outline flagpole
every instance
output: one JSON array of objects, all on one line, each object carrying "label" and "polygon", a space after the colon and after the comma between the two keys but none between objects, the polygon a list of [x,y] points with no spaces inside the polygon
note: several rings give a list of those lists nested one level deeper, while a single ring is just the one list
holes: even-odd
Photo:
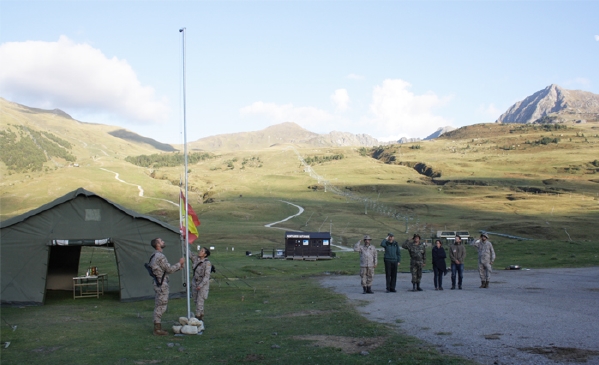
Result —
[{"label": "flagpole", "polygon": [[189,265],[189,237],[188,226],[189,224],[188,219],[189,215],[188,190],[188,167],[187,144],[186,112],[186,39],[185,35],[186,27],[182,27],[179,31],[182,35],[183,63],[183,110],[184,132],[184,166],[185,170],[184,174],[185,180],[185,247],[186,266],[187,264],[186,274],[186,278],[187,316],[189,318],[191,317],[190,294]]}]

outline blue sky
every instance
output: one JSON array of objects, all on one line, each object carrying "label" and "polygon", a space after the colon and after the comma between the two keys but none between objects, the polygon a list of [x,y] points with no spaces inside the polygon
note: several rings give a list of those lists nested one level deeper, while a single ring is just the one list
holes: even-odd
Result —
[{"label": "blue sky", "polygon": [[0,1],[0,97],[36,108],[60,108],[81,121],[117,125],[166,143],[182,143],[182,39],[178,29],[186,26],[187,54],[187,141],[218,134],[260,130],[270,125],[290,121],[316,133],[327,133],[333,130],[368,134],[383,141],[405,137],[426,137],[440,127],[492,122],[512,104],[551,84],[599,93],[599,1],[213,1]]}]

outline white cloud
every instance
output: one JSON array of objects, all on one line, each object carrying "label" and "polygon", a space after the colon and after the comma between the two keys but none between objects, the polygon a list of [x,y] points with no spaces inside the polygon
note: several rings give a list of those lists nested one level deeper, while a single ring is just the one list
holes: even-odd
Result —
[{"label": "white cloud", "polygon": [[483,105],[482,105],[478,108],[478,112],[488,117],[497,119],[502,113],[501,112],[493,103],[492,103],[487,106]]},{"label": "white cloud", "polygon": [[337,111],[343,112],[347,110],[349,105],[350,99],[348,93],[346,89],[337,89],[330,97],[331,100],[335,106]]},{"label": "white cloud", "polygon": [[348,79],[359,80],[363,80],[365,78],[364,76],[352,73],[348,75],[347,76]]},{"label": "white cloud", "polygon": [[293,122],[298,124],[305,128],[314,128],[321,130],[324,124],[332,128],[344,121],[339,117],[320,109],[313,107],[296,107],[292,104],[287,104],[281,105],[273,103],[268,103],[257,101],[248,106],[241,108],[240,113],[242,116],[261,115],[277,123],[289,122]]},{"label": "white cloud", "polygon": [[382,85],[374,87],[370,110],[373,118],[368,118],[366,122],[373,126],[377,135],[392,136],[421,137],[426,137],[441,127],[451,125],[451,121],[443,117],[433,114],[433,109],[447,104],[451,98],[447,97],[441,98],[431,91],[421,95],[416,95],[409,90],[412,84],[400,79],[386,79]]},{"label": "white cloud", "polygon": [[595,35],[594,37],[596,41],[599,41],[599,35]]},{"label": "white cloud", "polygon": [[566,80],[563,84],[569,87],[588,87],[591,85],[591,81],[589,79],[582,77],[577,77],[575,78]]},{"label": "white cloud", "polygon": [[148,86],[142,86],[135,72],[127,62],[114,57],[109,59],[101,51],[86,44],[76,44],[65,36],[61,36],[57,42],[28,41],[24,42],[10,42],[0,45],[0,94],[14,101],[26,102],[32,105],[50,108],[62,108],[68,111],[79,110],[83,112],[114,115],[132,122],[141,123],[164,121],[169,111],[167,100],[156,98],[154,89]]}]

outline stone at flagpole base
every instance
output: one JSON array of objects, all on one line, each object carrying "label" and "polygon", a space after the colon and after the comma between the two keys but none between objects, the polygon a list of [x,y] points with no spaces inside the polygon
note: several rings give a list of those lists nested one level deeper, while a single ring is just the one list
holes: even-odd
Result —
[{"label": "stone at flagpole base", "polygon": [[181,333],[188,335],[196,335],[198,332],[198,327],[189,325],[186,325],[181,328]]},{"label": "stone at flagpole base", "polygon": [[194,317],[188,319],[188,318],[184,317],[180,317],[179,320],[180,325],[173,325],[173,332],[176,334],[183,334],[190,335],[201,334],[205,329],[204,322]]}]

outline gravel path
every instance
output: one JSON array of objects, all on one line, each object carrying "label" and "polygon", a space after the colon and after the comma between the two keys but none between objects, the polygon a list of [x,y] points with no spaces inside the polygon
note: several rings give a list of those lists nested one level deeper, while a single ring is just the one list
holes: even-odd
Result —
[{"label": "gravel path", "polygon": [[444,277],[444,291],[434,291],[432,272],[423,274],[422,284],[423,292],[411,292],[410,273],[402,273],[398,275],[397,293],[385,293],[385,275],[376,275],[373,287],[375,295],[363,295],[358,276],[333,276],[322,279],[322,285],[347,296],[364,316],[372,320],[396,325],[404,332],[436,345],[440,351],[454,353],[485,364],[569,364],[580,362],[599,365],[599,267],[574,269],[544,269],[525,271],[496,270],[493,274],[489,289],[479,289],[480,282],[477,271],[466,271],[464,277],[464,290],[449,290],[451,286],[450,274]]}]

